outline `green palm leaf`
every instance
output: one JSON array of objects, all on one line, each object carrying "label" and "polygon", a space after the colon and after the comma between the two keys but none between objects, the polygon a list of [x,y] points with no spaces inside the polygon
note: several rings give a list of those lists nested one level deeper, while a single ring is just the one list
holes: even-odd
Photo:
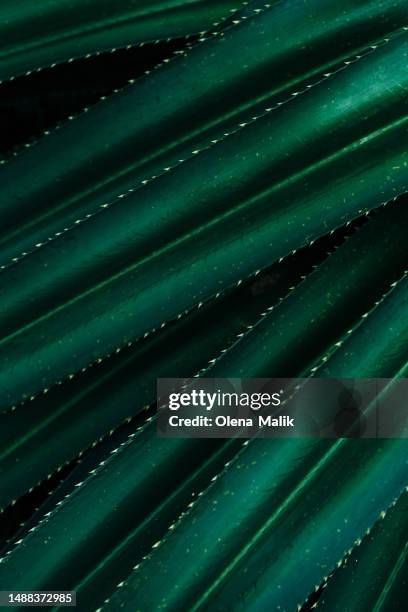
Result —
[{"label": "green palm leaf", "polygon": [[[384,44],[383,38],[407,24],[404,1],[381,4],[373,0],[362,3],[349,0],[344,4],[314,0],[307,4],[282,2],[260,12],[199,45],[142,79],[53,132],[4,167],[1,173],[2,199],[0,210],[2,264],[33,250],[36,244],[44,243],[78,222],[140,186],[152,177],[160,174],[233,131],[291,98],[322,79],[324,75],[345,66],[344,60],[354,60],[358,53],[366,53],[370,44]],[[327,44],[331,34],[336,36],[336,45]],[[306,138],[304,125],[300,132]]]},{"label": "green palm leaf", "polygon": [[381,519],[353,552],[344,561],[341,569],[337,570],[324,591],[319,607],[323,610],[376,610],[396,610],[405,595],[405,581],[404,577],[406,565],[407,539],[407,495],[405,491],[392,507],[381,515]]},{"label": "green palm leaf", "polygon": [[1,36],[0,56],[1,62],[0,79],[4,80],[36,69],[48,67],[57,63],[122,46],[171,37],[178,37],[206,30],[218,20],[227,18],[236,8],[238,3],[231,0],[189,0],[182,2],[178,0],[163,1],[159,0],[125,0],[119,3],[113,3],[106,0],[83,3],[78,1],[70,2],[63,0],[57,3],[47,0],[38,3],[33,0],[23,0],[16,4],[10,0],[4,0],[0,9]]},{"label": "green palm leaf", "polygon": [[[405,439],[284,439],[224,440],[164,439],[156,435],[155,390],[157,377],[255,377],[390,378],[382,393],[392,406],[397,381],[408,373],[408,259],[406,250],[408,173],[408,14],[405,0],[291,0],[239,2],[205,0],[96,2],[4,1],[0,9],[0,77],[13,92],[14,77],[32,71],[54,74],[41,68],[121,47],[198,34],[191,45],[180,40],[180,52],[43,137],[0,167],[0,523],[11,536],[0,559],[0,590],[76,590],[79,610],[286,610],[317,604],[327,610],[393,610],[403,606],[405,592],[407,447]],[[319,424],[323,430],[333,418],[328,408]]]}]

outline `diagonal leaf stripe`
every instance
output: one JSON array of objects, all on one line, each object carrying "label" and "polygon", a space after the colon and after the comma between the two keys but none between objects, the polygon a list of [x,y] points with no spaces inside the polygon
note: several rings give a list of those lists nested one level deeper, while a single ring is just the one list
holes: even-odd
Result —
[{"label": "diagonal leaf stripe", "polygon": [[236,376],[265,378],[276,377],[306,376],[315,360],[324,355],[330,344],[334,344],[366,314],[389,288],[392,281],[397,281],[408,267],[408,257],[403,238],[408,222],[408,210],[404,201],[383,207],[368,224],[352,236],[310,275],[291,292],[286,299],[274,307],[233,347],[207,372],[210,377],[221,377]]},{"label": "diagonal leaf stripe", "polygon": [[[15,572],[18,566],[21,572],[21,580],[33,586],[57,584],[60,572],[64,572],[66,585],[67,583],[67,571],[74,581],[79,572],[90,571],[84,566],[78,568],[77,555],[68,551],[82,546],[83,541],[80,532],[98,540],[98,534],[102,524],[106,524],[106,520],[115,522],[119,517],[118,501],[113,502],[114,497],[118,500],[126,491],[121,479],[117,480],[118,470],[122,473],[120,465],[126,465],[126,469],[132,473],[127,476],[134,485],[128,490],[129,495],[142,495],[140,486],[153,486],[148,482],[157,482],[163,469],[167,470],[182,463],[188,455],[191,441],[185,440],[170,441],[171,445],[165,445],[167,441],[155,438],[154,425],[150,425],[139,433],[128,445],[113,455],[107,464],[102,466],[95,480],[91,476],[92,491],[86,481],[78,490],[75,495],[64,503],[53,516],[37,529],[5,559],[3,567],[3,578],[6,585],[8,578],[8,571]],[[327,263],[332,262],[330,277],[334,286],[339,280],[349,293],[350,299],[349,308],[353,308],[355,302],[358,303],[355,292],[356,288],[360,286],[360,291],[364,291],[359,282],[359,276],[354,277],[357,272],[346,265],[347,258],[359,248],[373,265],[376,256],[380,261],[382,253],[388,253],[391,262],[392,257],[388,250],[393,245],[399,243],[391,237],[383,238],[388,245],[388,249],[378,241],[378,254],[374,255],[371,247],[373,235],[377,232],[381,239],[380,229],[387,226],[387,220],[390,227],[401,227],[400,223],[391,223],[397,210],[405,213],[405,208],[394,209],[389,205],[360,231],[355,234],[330,257]],[[327,447],[326,442],[323,446],[309,441],[301,441],[302,447],[292,446],[293,440],[283,444],[286,450],[281,451],[281,442],[276,447],[270,444],[266,455],[274,465],[293,465],[298,467],[293,474],[285,468],[284,473],[287,480],[278,486],[288,493],[297,477],[305,477]],[[53,563],[47,555],[42,564],[37,563],[33,572],[29,574],[24,562],[17,560],[22,556],[34,554],[37,537],[41,541],[43,531],[48,529],[50,522],[54,525],[52,549]],[[86,513],[86,500],[92,497],[94,489],[104,491],[110,490],[110,494],[103,505],[99,504],[100,518],[95,522],[95,510],[89,506]],[[80,531],[74,536],[71,527],[68,531],[62,527],[67,520],[72,525],[72,503],[76,507],[78,503],[82,504],[80,512],[82,517]],[[140,480],[135,471],[145,474],[146,464],[140,465],[139,457],[145,457],[146,461],[152,461],[151,471],[145,476],[135,492],[134,483]],[[265,476],[265,484],[268,483],[268,492],[270,492],[270,471],[265,463],[265,472],[260,472],[260,477]],[[128,505],[124,504],[120,512],[122,528],[131,518],[125,519]],[[147,491],[143,495],[144,500],[148,500],[150,509],[156,497]],[[250,474],[256,474],[263,464],[260,457]],[[327,277],[327,270],[318,269],[313,273],[317,276],[321,274],[324,281]],[[325,320],[327,306],[322,302],[320,317]],[[349,321],[338,321],[338,334]],[[167,472],[167,482],[180,474],[176,471],[170,479],[171,472]],[[205,448],[206,443],[198,445],[195,440],[195,451]],[[247,359],[247,353],[244,349],[241,353],[242,363]],[[71,574],[69,558],[76,564]],[[95,553],[100,557],[102,553],[99,543]],[[320,304],[317,291],[315,296],[316,308]],[[317,312],[310,309],[310,317],[316,316]],[[97,592],[97,580],[93,587],[92,593]],[[353,279],[355,285],[347,283],[347,279]],[[104,546],[109,545],[108,538],[104,539]],[[363,278],[364,264],[359,272]],[[333,303],[332,307],[335,313],[337,304]],[[88,569],[93,561],[87,557],[89,564]],[[364,326],[368,324],[368,320],[363,319]],[[381,291],[381,282],[377,291]],[[343,296],[338,296],[337,300],[341,300]],[[132,513],[131,520],[136,519]],[[131,540],[133,548],[136,543]],[[112,508],[116,509],[112,515]],[[360,317],[356,312],[355,317]],[[103,499],[97,494],[98,499]],[[17,584],[15,579],[12,584]],[[252,448],[257,445],[251,444]]]},{"label": "diagonal leaf stripe", "polygon": [[[303,439],[299,440],[253,440],[179,522],[176,527],[116,592],[105,609],[134,609],[135,602],[146,609],[154,609],[165,601],[167,609],[220,610],[261,610],[283,607],[293,609],[306,598],[316,584],[320,584],[356,539],[372,526],[380,512],[388,508],[405,487],[407,477],[406,454],[407,440],[353,440],[341,439],[335,442]],[[400,354],[400,363],[406,363],[408,354],[408,329],[406,317],[401,314],[408,303],[408,280],[406,276],[360,326],[360,333],[352,336],[336,351],[332,369],[328,360],[324,375],[332,377],[382,375],[381,365],[386,362],[386,355]],[[394,324],[406,342],[395,351],[392,337],[382,344],[382,359],[376,368],[369,357],[366,371],[365,354],[359,351],[359,363],[344,371],[341,364],[343,356],[359,349],[361,333],[388,338],[388,328],[382,324],[397,312]],[[182,572],[170,560],[181,556],[187,559]],[[298,578],[293,581],[293,571]]]},{"label": "diagonal leaf stripe", "polygon": [[[1,342],[0,357],[4,365],[0,376],[1,402],[4,408],[21,399],[21,389],[27,394],[35,393],[71,373],[73,361],[77,369],[123,345],[196,303],[207,299],[215,292],[226,288],[265,264],[266,260],[272,261],[322,233],[322,220],[316,216],[318,209],[325,211],[324,230],[331,229],[353,217],[366,207],[370,197],[382,192],[385,201],[398,190],[394,181],[400,182],[400,187],[406,188],[399,175],[404,173],[405,150],[402,145],[399,155],[391,155],[380,165],[357,171],[352,154],[342,161],[355,176],[344,177],[341,185],[336,175],[336,190],[317,189],[300,201],[298,184],[287,188],[292,199],[297,195],[295,204],[283,197],[277,204],[279,212],[259,226],[259,208],[227,216],[203,229],[198,235],[191,235],[167,251],[166,260],[170,272],[163,275],[162,257],[156,256],[144,265],[133,267],[55,311]],[[293,212],[294,206],[308,212],[303,223]],[[268,197],[261,208],[266,217],[269,201]],[[316,184],[321,185],[321,173],[317,173]],[[384,146],[375,154],[384,156]],[[222,236],[222,243],[216,243],[216,236]],[[344,205],[339,209],[338,202],[342,200]],[[257,250],[249,250],[256,243]],[[13,317],[13,310],[6,313]],[[351,188],[353,195],[348,201]]]},{"label": "diagonal leaf stripe", "polygon": [[[57,468],[113,429],[154,402],[157,377],[178,376],[182,371],[187,378],[208,365],[209,360],[234,342],[237,335],[259,319],[261,312],[287,293],[299,277],[299,267],[292,265],[292,269],[285,266],[272,289],[266,294],[255,298],[248,287],[242,286],[230,294],[206,305],[143,341],[129,347],[85,372],[16,409],[0,415],[0,475],[2,484],[0,494],[0,507],[4,507]],[[310,267],[309,263],[303,266],[306,273]]]},{"label": "diagonal leaf stripe", "polygon": [[[321,0],[310,0],[306,3],[296,0],[283,2],[262,11],[195,47],[186,57],[181,56],[102,103],[45,137],[33,147],[3,167],[0,176],[2,191],[0,211],[1,230],[0,241],[3,264],[55,236],[130,190],[135,189],[152,176],[160,174],[235,129],[316,82],[343,62],[407,24],[405,0],[381,2],[348,0],[340,4]],[[336,36],[336,45],[327,44],[331,36]]]},{"label": "diagonal leaf stripe", "polygon": [[[399,380],[408,374],[408,257],[406,243],[408,220],[408,14],[406,0],[228,0],[18,1],[4,0],[0,7],[0,80],[20,80],[0,86],[4,90],[3,121],[30,101],[32,88],[56,78],[68,70],[81,81],[79,56],[98,69],[91,55],[150,42],[144,50],[150,55],[153,41],[182,37],[182,49],[118,91],[0,163],[0,527],[1,531],[0,590],[75,590],[80,610],[246,611],[323,609],[386,612],[404,607],[406,596],[407,536],[407,441],[403,439],[354,439],[355,430],[338,439],[323,439],[334,417],[329,407],[315,415],[312,437],[240,440],[164,439],[156,435],[155,394],[156,377],[256,377],[389,378],[380,398],[387,401],[389,428],[396,424]],[[37,109],[33,96],[31,113],[41,125],[47,109]],[[27,80],[23,73],[53,67],[46,73]],[[9,100],[22,84],[27,99]],[[78,93],[68,85],[63,88],[75,102]]]},{"label": "diagonal leaf stripe", "polygon": [[77,0],[60,0],[56,3],[49,0],[43,0],[39,3],[34,0],[20,0],[17,4],[9,0],[3,0],[0,9],[0,80],[7,79],[61,62],[121,46],[133,45],[137,43],[172,37],[179,37],[207,30],[217,20],[227,18],[239,5],[239,1],[225,0],[167,0],[123,0],[119,3],[113,3],[108,0],[93,0],[85,4]]},{"label": "diagonal leaf stripe", "polygon": [[[139,192],[137,216],[130,209],[130,200],[83,225],[77,231],[88,235],[77,241],[78,263],[73,244],[69,250],[53,245],[0,275],[2,285],[1,328],[5,336],[32,317],[53,306],[53,311],[0,342],[0,358],[4,364],[0,377],[0,403],[4,407],[22,399],[21,394],[34,394],[72,373],[72,362],[79,369],[174,317],[182,311],[241,280],[260,268],[358,215],[408,189],[408,176],[404,136],[406,132],[405,95],[401,93],[407,59],[407,36],[401,35],[398,39],[322,86],[228,140]],[[206,220],[205,224],[136,263],[129,263],[165,238]],[[82,283],[97,278],[101,280],[108,270],[115,275],[72,300]],[[303,170],[302,164],[337,146],[341,148]],[[63,259],[60,264],[43,259],[58,247]],[[326,108],[318,131],[311,121],[312,116]],[[288,172],[288,166],[299,172],[277,183],[272,178]],[[353,120],[360,138],[347,145]],[[305,138],[311,124],[315,135],[315,151]],[[293,142],[296,152],[290,165],[282,151],[291,149]],[[71,301],[56,308],[57,302],[71,297]],[[391,75],[386,68],[392,58],[394,69]],[[232,208],[220,215],[226,203],[231,202]],[[367,113],[362,123],[358,111]],[[35,277],[36,292],[29,281]],[[163,213],[157,216],[158,200]],[[44,288],[40,278],[45,269]],[[208,221],[209,212],[218,216]],[[303,120],[305,113],[309,120],[306,127]]]},{"label": "diagonal leaf stripe", "polygon": [[325,588],[318,605],[320,610],[344,611],[346,605],[349,610],[384,612],[397,609],[404,596],[404,575],[407,567],[408,509],[408,496],[406,490],[400,498],[387,512],[382,514],[381,519],[353,552],[344,561],[342,567],[337,569]]}]

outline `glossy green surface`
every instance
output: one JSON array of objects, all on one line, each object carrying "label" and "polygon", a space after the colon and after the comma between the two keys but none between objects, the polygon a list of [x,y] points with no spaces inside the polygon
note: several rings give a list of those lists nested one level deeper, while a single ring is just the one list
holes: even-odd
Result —
[{"label": "glossy green surface", "polygon": [[308,376],[313,363],[321,360],[323,356],[348,330],[356,327],[361,319],[390,288],[392,282],[398,280],[407,268],[408,258],[405,241],[408,219],[408,207],[402,202],[383,207],[367,224],[354,234],[322,263],[318,268],[293,290],[291,294],[274,308],[208,372],[208,376],[277,377]]},{"label": "glossy green surface", "polygon": [[[231,286],[271,262],[408,189],[406,97],[401,92],[407,79],[408,35],[404,34],[369,56],[291,102],[143,188],[114,207],[104,211],[1,274],[2,292],[0,358],[4,364],[0,377],[0,405],[3,409],[22,399],[22,393],[33,395],[178,315],[186,309]],[[386,70],[391,62],[393,71]]]},{"label": "glossy green surface", "polygon": [[[262,1],[248,7],[248,18],[200,44],[186,55],[180,55],[157,70],[53,132],[1,169],[0,233],[1,265],[32,250],[79,220],[99,210],[101,205],[117,202],[117,197],[141,186],[143,181],[162,173],[228,133],[302,91],[362,52],[371,52],[370,45],[399,30],[408,23],[405,0],[381,2],[374,0],[333,2],[311,0],[271,3],[259,13],[253,13],[254,6],[264,6]],[[395,74],[388,75],[391,81],[406,77],[406,71],[396,63]],[[300,139],[307,136],[304,125],[299,132]],[[329,42],[333,36],[336,40],[335,46]],[[356,91],[360,84],[357,79],[354,86]],[[300,128],[294,125],[294,136]]]},{"label": "glossy green surface", "polygon": [[406,597],[407,593],[407,576],[408,496],[406,490],[395,504],[387,513],[383,513],[373,528],[345,560],[343,566],[337,570],[324,589],[319,606],[320,610],[338,612],[342,611],[376,612],[397,610]]},{"label": "glossy green surface", "polygon": [[139,344],[135,344],[108,358],[103,362],[43,394],[12,411],[8,411],[0,415],[0,507],[4,507],[80,452],[84,451],[102,436],[120,425],[128,418],[141,412],[155,401],[157,377],[193,376],[235,341],[236,337],[259,319],[262,312],[290,290],[291,285],[299,280],[301,270],[308,272],[308,265],[293,265],[281,271],[275,284],[267,293],[254,296],[250,286],[245,286],[197,310]]},{"label": "glossy green surface", "polygon": [[[162,542],[117,591],[105,608],[132,610],[136,605],[146,609],[158,609],[165,601],[167,609],[220,610],[262,610],[283,607],[294,610],[335,567],[337,562],[405,487],[407,475],[407,440],[319,440],[301,439],[297,440],[252,440]],[[400,361],[407,362],[408,324],[406,309],[408,298],[408,280],[406,276],[339,349],[316,375],[335,377],[381,376],[388,356],[397,352],[394,347],[395,336],[390,336],[384,322],[400,306],[400,317],[393,323],[402,341],[397,347]],[[373,365],[370,353],[366,358],[360,347],[361,335],[379,339],[378,363]],[[358,351],[359,361],[344,369],[343,360]],[[170,559],[187,558],[182,573]]]},{"label": "glossy green surface", "polygon": [[[187,440],[160,440],[155,437],[154,422],[122,447],[92,476],[48,519],[10,554],[3,568],[5,584],[10,573],[21,572],[21,577],[13,579],[16,584],[30,583],[31,588],[43,588],[47,585],[57,585],[64,571],[65,579],[72,586],[79,582],[95,596],[101,576],[111,573],[110,554],[115,561],[121,554],[138,556],[143,536],[138,530],[126,539],[126,529],[137,520],[133,512],[128,516],[129,506],[119,501],[125,493],[126,483],[134,482],[127,490],[132,499],[144,498],[143,511],[157,502],[156,494],[149,488],[164,480],[175,488],[185,472],[179,470],[182,464],[187,470],[184,457],[199,459],[216,442]],[[405,441],[398,442],[396,449],[387,443],[384,447],[376,441],[361,441],[359,446],[350,442],[355,461],[350,461],[349,452],[344,451],[331,460],[332,441],[299,440],[273,441],[251,441],[249,454],[243,450],[242,460],[249,470],[250,485],[245,484],[239,456],[236,460],[239,466],[234,487],[240,487],[239,510],[229,484],[224,486],[229,493],[226,499],[221,492],[209,504],[209,512],[213,513],[214,506],[223,510],[219,515],[219,529],[226,539],[225,552],[218,556],[201,554],[210,542],[222,552],[224,547],[214,535],[214,518],[209,529],[209,519],[203,520],[202,529],[206,534],[207,544],[203,534],[194,538],[198,547],[192,568],[209,560],[211,568],[198,574],[202,582],[198,583],[185,571],[182,595],[175,585],[174,596],[169,586],[173,581],[163,586],[168,598],[175,597],[174,609],[186,609],[200,593],[200,584],[209,584],[227,562],[234,551],[239,552],[247,543],[248,530],[263,529],[272,501],[277,504],[281,495],[292,497],[292,486],[296,489],[298,481],[308,481],[316,469],[320,475],[320,461],[324,467],[327,460],[337,466],[341,459],[344,463],[344,487],[349,486],[350,468],[354,471],[361,461],[361,471],[357,472],[354,487],[362,486],[362,474],[366,468],[371,478],[379,480],[379,473],[389,461],[395,461],[395,475],[386,488],[383,481],[376,504],[362,508],[358,524],[350,526],[351,534],[361,529],[361,521],[369,521],[379,502],[386,504],[390,493],[405,476]],[[390,369],[385,372],[384,368],[391,354],[396,354],[394,338],[382,321],[390,319],[390,312],[400,313],[400,319],[393,318],[400,343],[399,358],[393,362],[396,374],[407,357],[408,330],[405,309],[401,307],[401,298],[406,301],[407,281],[401,281],[367,319],[359,319],[365,311],[354,306],[362,290],[359,282],[365,268],[387,253],[391,261],[396,261],[400,244],[393,232],[404,226],[406,209],[394,204],[385,208],[348,240],[276,308],[276,312],[289,308],[294,295],[302,291],[315,297],[315,313],[322,325],[339,311],[342,298],[350,312],[350,318],[338,323],[337,335],[341,334],[353,318],[358,328],[342,348],[336,351],[324,370],[320,369],[316,375],[339,376],[393,375]],[[373,360],[371,354],[360,358],[358,365],[342,370],[342,359],[350,353],[350,347],[358,346],[361,334],[370,335],[377,327],[384,332],[377,340],[381,350],[376,357],[377,369],[373,368]],[[230,355],[242,345],[239,355],[241,359],[240,374],[246,376],[245,365],[249,354],[245,347],[249,338],[273,319],[274,310],[207,373],[216,376],[230,375]],[[330,313],[323,303],[318,311],[318,284],[327,281],[328,270],[344,288],[350,283],[349,292],[332,300]],[[93,556],[87,555],[86,563],[78,564],[76,556],[70,557],[74,550],[80,551],[83,544],[83,528],[93,540],[92,548],[99,559],[105,555],[95,576],[91,572]],[[43,533],[53,533],[48,556],[28,570],[26,564],[42,541]],[[95,520],[95,506],[85,504],[90,497],[98,500],[97,508],[102,524],[109,524],[116,539],[108,539],[103,544],[97,544],[100,522]],[[164,596],[150,576],[145,603],[149,610],[159,605],[155,598]],[[135,587],[137,595],[135,600],[130,593],[124,597],[130,610],[145,596],[139,581]],[[379,269],[376,277],[377,289],[374,284],[369,294],[374,301],[377,291],[379,295],[383,288]],[[355,256],[356,250],[362,256],[367,251],[358,268],[350,266],[347,259]],[[285,333],[290,340],[291,328],[281,325],[281,346],[285,345]],[[75,530],[70,522],[74,516],[81,516],[81,523]],[[367,468],[369,458],[373,455],[373,447],[377,452],[373,456],[378,466]],[[186,529],[196,531],[198,523],[186,521]],[[231,503],[231,511],[237,518],[233,522],[227,512],[226,503]],[[180,539],[182,547],[192,536],[183,535]],[[271,472],[277,475],[276,485],[271,485]],[[168,555],[175,556],[181,554],[170,547]],[[247,529],[235,521],[250,521]],[[304,369],[312,356],[305,354]],[[296,298],[295,303],[304,306],[304,299]],[[229,452],[231,459],[237,450],[232,446]],[[115,541],[119,550],[109,553]],[[201,508],[208,498],[203,498],[197,506]],[[322,493],[319,487],[315,494],[317,500]],[[260,353],[258,367],[262,367],[262,353]],[[153,572],[162,582],[163,574]],[[290,311],[292,320],[296,321],[295,313]],[[331,554],[337,554],[336,542]],[[233,591],[240,593],[234,581]],[[383,272],[388,267],[384,257]],[[119,600],[126,591],[119,590]],[[390,231],[383,235],[383,230],[388,227]],[[334,275],[336,268],[342,276]],[[376,244],[376,251],[368,246]],[[286,496],[280,502],[285,506]],[[308,329],[307,323],[303,321],[303,327]],[[191,555],[195,551],[189,544]],[[252,369],[248,374],[257,375]],[[144,460],[151,466],[149,471]],[[337,514],[332,520],[338,521]],[[223,361],[227,366],[223,371]],[[194,487],[194,478],[190,486]],[[141,583],[145,582],[142,574]]]},{"label": "glossy green surface", "polygon": [[[0,167],[0,501],[2,526],[21,522],[19,511],[32,508],[1,554],[0,589],[77,590],[79,612],[100,608],[108,610],[236,611],[295,610],[334,572],[321,601],[328,609],[355,593],[354,610],[389,612],[404,595],[405,548],[399,547],[397,534],[405,533],[400,509],[408,477],[406,440],[290,439],[234,441],[157,438],[154,414],[155,381],[158,376],[279,377],[406,377],[408,352],[407,202],[408,182],[408,16],[406,0],[285,0],[233,5],[227,2],[99,2],[73,2],[4,2],[0,8],[0,71],[3,76],[86,54],[139,40],[193,33],[218,19],[217,32],[43,138]],[[349,551],[360,560],[356,574],[340,570]],[[393,525],[383,531],[376,524],[382,511]],[[70,472],[60,468],[83,455],[82,463]],[[387,559],[378,558],[378,546],[389,552]],[[66,474],[58,487],[52,475]],[[384,390],[392,400],[393,383]]]},{"label": "glossy green surface", "polygon": [[42,68],[46,68],[57,63],[123,46],[172,37],[179,37],[204,31],[220,19],[228,17],[240,4],[231,0],[122,0],[113,2],[109,0],[43,0],[39,2],[35,0],[3,0],[0,7],[0,81]]}]

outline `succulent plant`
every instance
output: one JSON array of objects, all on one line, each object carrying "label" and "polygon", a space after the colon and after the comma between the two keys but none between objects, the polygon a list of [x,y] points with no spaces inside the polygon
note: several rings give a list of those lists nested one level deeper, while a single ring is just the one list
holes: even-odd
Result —
[{"label": "succulent plant", "polygon": [[157,377],[221,377],[388,378],[385,394],[393,393],[394,380],[406,377],[408,358],[407,193],[408,189],[408,13],[406,0],[293,0],[233,2],[229,0],[89,2],[4,0],[0,9],[0,90],[42,76],[51,80],[70,63],[73,75],[83,61],[103,63],[119,47],[122,59],[154,56],[171,40],[176,52],[87,106],[74,112],[1,160],[0,175],[0,521],[4,528],[0,590],[75,590],[79,610],[305,610],[318,604],[325,610],[389,611],[404,605],[406,534],[407,443],[405,439],[282,439],[222,440],[164,439],[156,436],[155,399]]}]

